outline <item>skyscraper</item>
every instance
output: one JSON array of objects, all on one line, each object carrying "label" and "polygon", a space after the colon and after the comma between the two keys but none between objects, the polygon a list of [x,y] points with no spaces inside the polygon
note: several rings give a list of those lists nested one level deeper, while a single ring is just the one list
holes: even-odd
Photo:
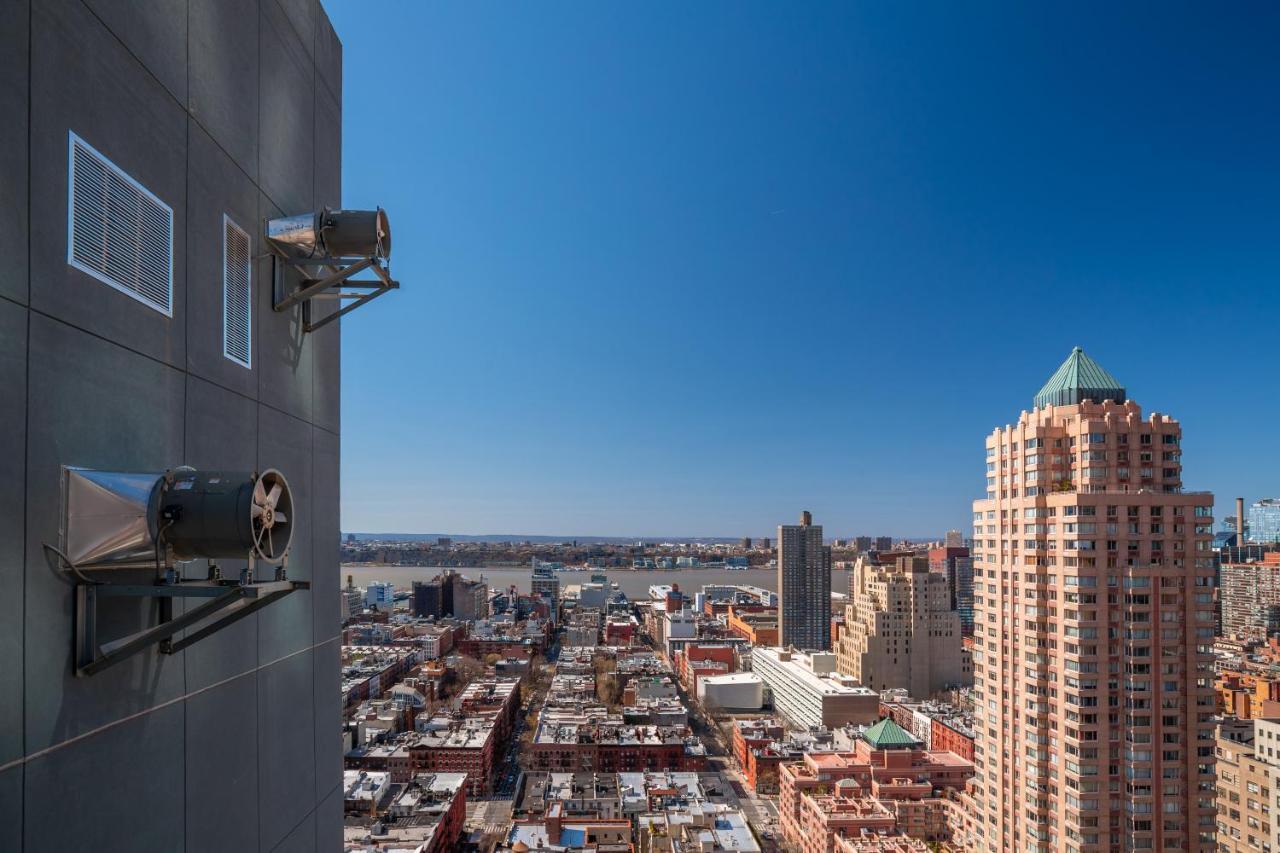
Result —
[{"label": "skyscraper", "polygon": [[442,581],[438,578],[430,581],[414,581],[412,585],[412,607],[414,616],[422,618],[437,617],[444,615],[442,607]]},{"label": "skyscraper", "polygon": [[1253,503],[1250,507],[1246,528],[1249,541],[1271,543],[1280,542],[1280,498],[1266,498]]},{"label": "skyscraper", "polygon": [[779,629],[780,645],[807,650],[828,650],[830,646],[831,620],[831,594],[830,553],[823,544],[823,527],[812,523],[811,513],[804,511],[799,525],[779,525],[777,536],[778,541],[777,562],[779,602]]},{"label": "skyscraper", "polygon": [[[0,101],[5,119],[0,164],[0,416],[0,561],[6,585],[0,609],[0,851],[334,850],[343,839],[339,488],[342,320],[310,331],[301,305],[274,312],[273,267],[264,239],[263,220],[342,206],[342,45],[319,3],[100,4],[71,2],[5,4],[0,29]],[[184,466],[227,472],[280,469],[292,487],[290,578],[311,584],[181,649],[149,647],[96,674],[77,675],[75,642],[76,592],[42,555],[41,543],[59,543],[63,465],[144,475]],[[196,610],[115,596],[98,607],[97,645],[154,627],[161,614]],[[110,582],[150,585],[152,572],[114,571]],[[174,574],[200,579],[210,571],[204,561],[177,564]],[[238,578],[245,560],[218,559],[223,578]],[[280,270],[281,287],[297,288],[301,273]]]},{"label": "skyscraper", "polygon": [[945,575],[950,587],[950,607],[958,613],[961,624],[961,631],[964,636],[971,636],[973,632],[974,617],[973,610],[973,571],[970,550],[966,547],[948,547],[930,549],[928,555],[930,570]]},{"label": "skyscraper", "polygon": [[998,428],[986,439],[986,497],[974,502],[976,745],[975,796],[989,851],[1210,850],[1213,846],[1214,739],[1210,655],[1214,632],[1211,494],[1182,491],[1180,454],[1181,428],[1177,420],[1155,413],[1145,417],[1118,382],[1077,347],[1013,425]]}]

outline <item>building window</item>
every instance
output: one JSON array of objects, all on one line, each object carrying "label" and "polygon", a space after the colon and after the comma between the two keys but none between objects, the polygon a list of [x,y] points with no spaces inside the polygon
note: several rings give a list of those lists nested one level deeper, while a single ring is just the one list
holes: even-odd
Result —
[{"label": "building window", "polygon": [[173,209],[111,162],[72,131],[69,135],[68,192],[68,264],[172,318],[173,277]]},{"label": "building window", "polygon": [[248,234],[234,223],[228,216],[224,215],[223,220],[224,245],[223,250],[223,346],[224,356],[246,368],[251,368],[251,331],[252,309],[250,241]]}]

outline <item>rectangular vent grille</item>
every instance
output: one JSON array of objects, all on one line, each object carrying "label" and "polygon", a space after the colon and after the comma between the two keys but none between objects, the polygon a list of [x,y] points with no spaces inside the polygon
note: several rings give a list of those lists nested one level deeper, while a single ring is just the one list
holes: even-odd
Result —
[{"label": "rectangular vent grille", "polygon": [[69,264],[172,318],[173,213],[170,207],[72,132],[69,145],[68,258]]},{"label": "rectangular vent grille", "polygon": [[224,214],[223,286],[224,290],[224,355],[229,359],[247,368],[251,367],[251,264],[249,235]]}]

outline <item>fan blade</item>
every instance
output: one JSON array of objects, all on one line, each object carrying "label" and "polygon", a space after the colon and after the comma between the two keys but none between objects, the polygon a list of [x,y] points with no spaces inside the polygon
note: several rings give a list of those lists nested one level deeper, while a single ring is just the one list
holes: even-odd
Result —
[{"label": "fan blade", "polygon": [[256,503],[254,503],[251,508],[251,517],[256,519],[261,517],[265,513],[264,507]]},{"label": "fan blade", "polygon": [[273,515],[273,519],[274,525],[284,524],[288,522],[288,520],[284,513],[280,512],[275,512]]},{"label": "fan blade", "polygon": [[276,556],[272,538],[271,529],[267,528],[266,532],[268,541],[268,557],[273,558]]},{"label": "fan blade", "polygon": [[261,476],[255,482],[253,493],[253,503],[260,506],[265,505],[266,497],[266,492]]},{"label": "fan blade", "polygon": [[268,506],[274,509],[282,492],[282,487],[279,483],[275,483],[272,487],[266,499]]}]

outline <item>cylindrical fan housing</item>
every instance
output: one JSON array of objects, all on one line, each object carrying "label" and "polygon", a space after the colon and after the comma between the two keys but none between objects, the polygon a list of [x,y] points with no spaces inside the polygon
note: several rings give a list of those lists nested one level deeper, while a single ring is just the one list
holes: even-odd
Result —
[{"label": "cylindrical fan housing", "polygon": [[355,256],[388,258],[391,250],[391,238],[388,219],[384,210],[379,208],[375,210],[335,210],[325,209],[320,215],[322,240],[326,250],[332,257]]},{"label": "cylindrical fan housing", "polygon": [[190,469],[178,469],[170,474],[171,479],[161,495],[161,540],[170,547],[178,560],[243,557],[251,553],[259,560],[278,565],[288,552],[291,540],[292,501],[287,481],[279,471],[271,468],[259,475],[247,472],[198,471]]},{"label": "cylindrical fan housing", "polygon": [[335,210],[327,208],[318,211],[273,219],[267,223],[265,238],[269,246],[284,256],[297,261],[320,257],[373,257],[388,260],[391,249],[391,237],[387,213],[381,208],[370,210]]}]

